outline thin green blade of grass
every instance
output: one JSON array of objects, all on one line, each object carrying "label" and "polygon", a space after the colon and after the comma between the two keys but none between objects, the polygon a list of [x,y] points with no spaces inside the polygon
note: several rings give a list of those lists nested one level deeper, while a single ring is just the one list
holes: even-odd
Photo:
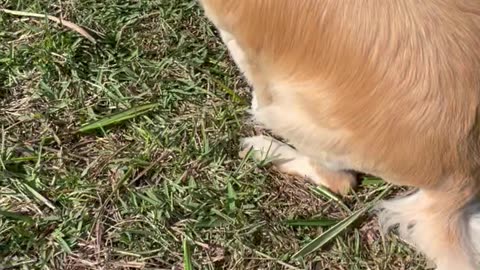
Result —
[{"label": "thin green blade of grass", "polygon": [[56,238],[60,246],[65,253],[70,254],[72,253],[72,251],[70,247],[67,242],[62,238],[64,237],[58,236]]},{"label": "thin green blade of grass", "polygon": [[[17,164],[34,161],[38,160],[38,156],[27,156],[25,157],[19,157],[11,158],[4,163],[8,164]],[[51,155],[42,155],[42,158],[53,158],[53,156]]]},{"label": "thin green blade of grass", "polygon": [[56,207],[46,198],[31,186],[27,183],[21,183],[20,181],[20,183],[26,190],[29,193],[36,198],[36,199],[44,204],[53,210],[56,210]]},{"label": "thin green blade of grass", "polygon": [[150,197],[139,193],[132,193],[135,195],[139,198],[146,202],[147,202],[152,205],[157,206],[161,205],[161,202]]},{"label": "thin green blade of grass", "polygon": [[348,212],[348,213],[352,213],[352,212],[348,206],[336,195],[332,192],[328,190],[328,189],[324,187],[319,186],[317,187],[311,188],[312,192],[313,192],[318,195],[327,199],[333,200],[335,202],[342,208]]},{"label": "thin green blade of grass", "polygon": [[117,113],[101,119],[85,125],[79,128],[78,131],[82,133],[105,127],[113,124],[117,124],[122,122],[136,117],[147,113],[154,109],[159,104],[147,104],[141,106],[135,107],[119,113]]},{"label": "thin green blade of grass", "polygon": [[228,207],[231,212],[234,212],[236,209],[236,193],[230,181],[229,183],[228,181],[227,186],[227,195]]},{"label": "thin green blade of grass", "polygon": [[339,222],[334,226],[333,226],[328,230],[316,238],[306,245],[292,257],[296,258],[303,257],[319,249],[336,237],[345,230],[353,223],[364,214],[368,211],[368,208],[364,208],[355,212],[347,218]]},{"label": "thin green blade of grass", "polygon": [[377,186],[382,184],[385,183],[382,179],[369,177],[365,177],[362,181],[362,185],[365,186]]},{"label": "thin green blade of grass", "polygon": [[213,77],[211,77],[212,80],[219,85],[222,90],[226,93],[231,96],[234,101],[242,104],[246,104],[246,101],[238,95],[235,92],[235,91],[230,88],[224,84],[224,83],[217,79]]},{"label": "thin green blade of grass", "polygon": [[297,258],[303,257],[319,249],[332,240],[347,229],[351,225],[355,222],[362,216],[373,208],[375,204],[385,196],[390,189],[391,186],[388,186],[373,200],[365,207],[356,211],[348,217],[341,221],[336,224],[319,236],[306,245],[296,253],[292,257]]},{"label": "thin green blade of grass", "polygon": [[214,214],[233,224],[234,222],[235,224],[236,220],[226,215],[219,210],[218,210],[214,208],[213,207],[210,211]]},{"label": "thin green blade of grass", "polygon": [[1,127],[0,132],[1,132],[0,143],[0,165],[3,170],[6,170],[6,168],[3,158],[6,153],[6,134],[5,129],[3,123],[0,127]]},{"label": "thin green blade of grass", "polygon": [[216,228],[229,225],[229,222],[222,219],[212,218],[211,220],[205,221],[201,221],[195,224],[195,228],[201,229],[202,228]]},{"label": "thin green blade of grass", "polygon": [[3,216],[9,219],[11,219],[23,221],[28,223],[32,223],[34,221],[31,217],[24,215],[12,212],[1,210],[0,211],[0,216]]},{"label": "thin green blade of grass", "polygon": [[285,224],[289,226],[296,227],[328,227],[334,225],[339,222],[336,220],[328,219],[324,218],[326,219],[316,219],[308,220],[302,219],[288,220],[284,221]]},{"label": "thin green blade of grass", "polygon": [[192,258],[190,257],[192,256],[191,252],[191,248],[186,237],[183,240],[183,254],[184,266],[184,270],[193,270]]}]

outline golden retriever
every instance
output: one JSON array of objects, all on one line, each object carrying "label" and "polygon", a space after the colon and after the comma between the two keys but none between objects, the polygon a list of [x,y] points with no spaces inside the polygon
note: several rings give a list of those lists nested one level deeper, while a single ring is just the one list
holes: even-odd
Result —
[{"label": "golden retriever", "polygon": [[254,119],[285,139],[295,148],[266,136],[249,137],[242,140],[243,148],[254,150],[257,158],[271,157],[279,170],[308,177],[312,181],[339,193],[347,193],[356,182],[350,170],[358,171],[378,176],[393,184],[418,188],[417,193],[380,204],[380,220],[386,229],[398,224],[400,235],[413,244],[435,262],[439,270],[478,270],[478,252],[480,240],[480,212],[476,203],[480,187],[480,0],[200,0],[207,16],[217,28],[232,57],[253,88],[252,113]]}]

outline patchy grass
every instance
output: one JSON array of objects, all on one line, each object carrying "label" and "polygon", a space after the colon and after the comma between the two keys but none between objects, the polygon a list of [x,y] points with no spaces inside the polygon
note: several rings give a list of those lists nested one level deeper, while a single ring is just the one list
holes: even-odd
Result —
[{"label": "patchy grass", "polygon": [[293,258],[294,254],[323,232],[362,209],[385,189],[384,183],[372,181],[356,193],[340,200],[297,179],[278,174],[266,166],[237,158],[238,138],[261,132],[244,121],[249,98],[248,91],[211,26],[194,0],[84,0],[80,1],[0,0],[0,8],[53,15],[85,27],[97,40],[96,45],[74,31],[46,19],[17,16],[0,12],[0,268],[31,269],[423,269],[424,260],[395,238],[384,239],[379,235],[375,220],[357,218],[349,230],[342,229],[319,249],[300,258]]}]

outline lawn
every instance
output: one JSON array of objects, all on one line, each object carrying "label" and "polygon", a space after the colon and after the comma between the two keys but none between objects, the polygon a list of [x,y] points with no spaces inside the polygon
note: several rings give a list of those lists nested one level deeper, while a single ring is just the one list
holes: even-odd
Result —
[{"label": "lawn", "polygon": [[[195,0],[66,0],[0,0],[0,8],[55,16],[87,29],[95,40],[90,40],[73,30],[43,17],[0,11],[0,269],[189,269],[266,269],[424,269],[425,260],[393,235],[382,236],[373,215],[355,215],[379,195],[391,196],[394,191],[381,181],[366,179],[364,186],[345,198],[338,198],[297,178],[279,174],[264,162],[238,158],[239,137],[266,132],[248,122],[249,89],[233,64],[211,25],[204,17]],[[326,231],[333,234],[314,251],[303,256],[293,256],[314,239]],[[335,229],[342,220],[355,221],[347,228]]]}]

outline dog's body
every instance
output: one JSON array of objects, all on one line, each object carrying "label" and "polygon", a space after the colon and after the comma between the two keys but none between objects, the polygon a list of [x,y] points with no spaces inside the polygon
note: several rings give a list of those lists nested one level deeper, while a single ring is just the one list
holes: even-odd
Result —
[{"label": "dog's body", "polygon": [[374,0],[360,1],[318,0],[200,0],[207,15],[217,27],[233,58],[254,88],[252,113],[256,120],[291,142],[295,149],[267,137],[245,138],[244,145],[258,151],[262,155],[277,155],[276,165],[283,171],[307,176],[313,181],[341,193],[347,192],[354,184],[354,177],[347,170],[359,171],[379,176],[392,183],[420,188],[419,192],[406,198],[384,203],[381,217],[386,226],[400,224],[400,233],[415,244],[443,270],[455,269],[476,270],[477,247],[480,242],[479,218],[471,207],[480,190],[480,0],[442,0],[420,1]]}]

